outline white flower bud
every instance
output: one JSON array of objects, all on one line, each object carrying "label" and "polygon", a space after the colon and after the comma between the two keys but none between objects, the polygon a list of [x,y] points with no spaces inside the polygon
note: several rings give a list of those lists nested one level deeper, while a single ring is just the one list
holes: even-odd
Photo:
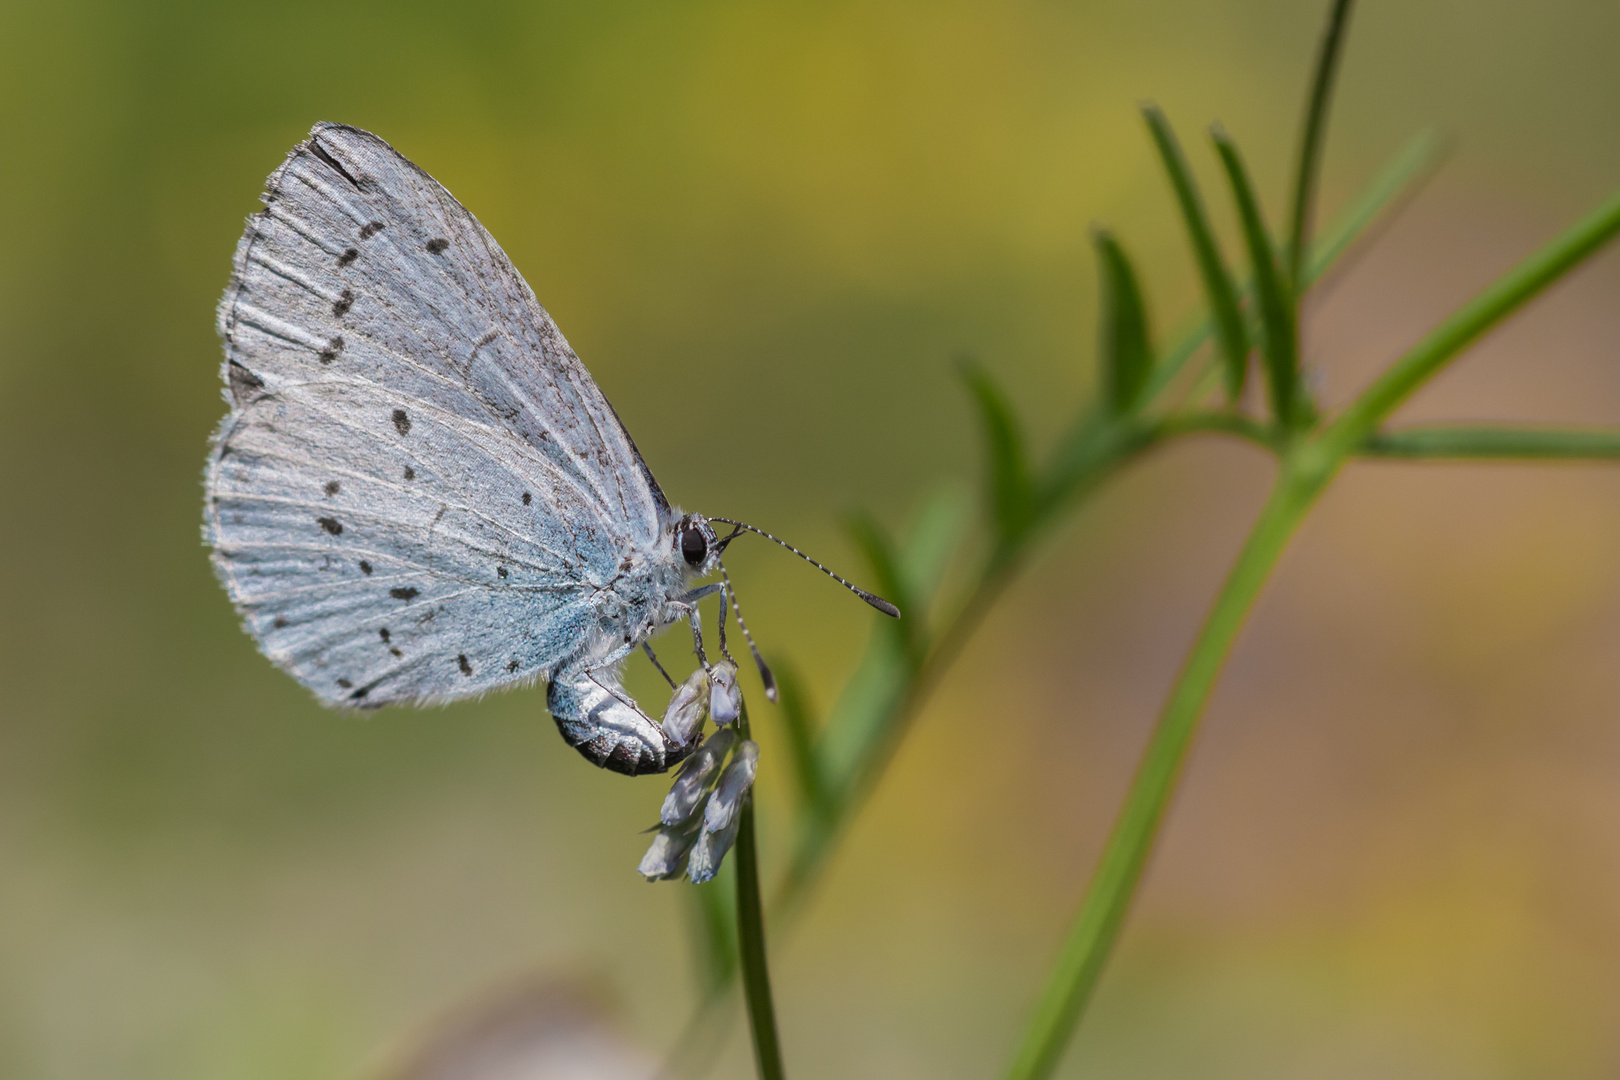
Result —
[{"label": "white flower bud", "polygon": [[720,833],[732,827],[743,800],[754,782],[759,754],[757,743],[745,739],[738,747],[731,761],[724,770],[706,807],[704,819],[706,833]]},{"label": "white flower bud", "polygon": [[701,729],[708,712],[708,695],[706,691],[707,673],[699,667],[674,691],[661,725],[665,734],[676,746],[686,746]]},{"label": "white flower bud", "polygon": [[683,824],[677,827],[664,827],[659,830],[652,843],[636,869],[649,881],[663,880],[678,877],[687,866],[689,851],[702,832],[689,824]]},{"label": "white flower bud", "polygon": [[712,879],[718,871],[724,856],[729,850],[736,838],[741,817],[734,815],[728,827],[720,832],[711,832],[706,828],[701,831],[687,861],[687,875],[694,884],[701,884]]},{"label": "white flower bud", "polygon": [[734,729],[727,728],[718,730],[687,758],[681,767],[662,806],[660,817],[664,825],[672,826],[691,818],[702,803],[710,784],[736,738]]},{"label": "white flower bud", "polygon": [[741,692],[736,680],[737,670],[735,665],[726,660],[712,666],[709,673],[710,685],[710,714],[717,725],[731,724],[740,716],[742,699]]}]

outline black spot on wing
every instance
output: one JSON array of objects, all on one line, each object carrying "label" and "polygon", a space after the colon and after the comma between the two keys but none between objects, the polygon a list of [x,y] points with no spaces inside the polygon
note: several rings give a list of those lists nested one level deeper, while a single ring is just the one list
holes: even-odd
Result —
[{"label": "black spot on wing", "polygon": [[263,389],[264,382],[243,365],[230,360],[227,371],[228,384],[234,405],[241,406],[255,396],[255,392]]},{"label": "black spot on wing", "polygon": [[371,221],[359,229],[359,236],[361,240],[367,240],[372,236],[381,231],[385,228],[385,224],[380,221]]},{"label": "black spot on wing", "polygon": [[329,364],[333,361],[342,353],[345,343],[341,336],[335,336],[328,340],[327,346],[320,351],[318,355],[320,360],[323,364]]},{"label": "black spot on wing", "polygon": [[411,422],[406,410],[402,408],[395,408],[392,413],[392,421],[394,426],[400,435],[407,435],[411,427]]},{"label": "black spot on wing", "polygon": [[340,317],[347,313],[352,307],[356,297],[352,290],[344,289],[340,295],[339,299],[334,302],[332,310],[335,317]]},{"label": "black spot on wing", "polygon": [[414,480],[416,475],[414,469],[409,466],[405,466],[403,470],[403,478],[408,481]]},{"label": "black spot on wing", "polygon": [[316,520],[325,531],[334,536],[342,534],[343,529],[342,524],[334,518],[330,517],[321,517]]},{"label": "black spot on wing", "polygon": [[361,186],[358,180],[345,169],[317,140],[312,138],[307,144],[310,151],[313,155],[339,174],[350,184],[358,190]]},{"label": "black spot on wing", "polygon": [[520,665],[519,661],[513,660],[507,665],[506,670],[509,674],[517,671]]},{"label": "black spot on wing", "polygon": [[497,573],[500,578],[505,579],[508,575],[508,571],[506,567],[502,566],[497,566]]},{"label": "black spot on wing", "polygon": [[522,493],[521,502],[526,506],[531,504],[532,498],[531,494],[526,491]]},{"label": "black spot on wing", "polygon": [[364,574],[369,575],[373,573],[373,566],[366,560],[359,560],[358,566]]},{"label": "black spot on wing", "polygon": [[340,491],[340,485],[338,481],[333,480],[326,483],[324,487],[325,494],[329,496],[334,496]]},{"label": "black spot on wing", "polygon": [[359,254],[358,249],[352,247],[345,250],[343,254],[338,258],[337,262],[340,267],[346,267],[357,259]]},{"label": "black spot on wing", "polygon": [[395,587],[390,589],[390,596],[397,599],[404,600],[409,600],[419,595],[419,590],[413,587]]},{"label": "black spot on wing", "polygon": [[273,621],[272,626],[277,629],[285,628],[289,625],[287,620],[283,617],[278,616]]},{"label": "black spot on wing", "polygon": [[379,634],[382,641],[385,644],[389,643],[391,639],[390,631],[386,628],[379,628]]},{"label": "black spot on wing", "polygon": [[345,678],[338,678],[335,684],[344,689],[348,689],[352,687],[352,682]]},{"label": "black spot on wing", "polygon": [[427,251],[431,254],[437,255],[442,253],[449,247],[449,240],[442,238],[435,238],[428,241],[425,246]]},{"label": "black spot on wing", "polygon": [[458,667],[463,675],[470,677],[473,673],[473,669],[466,655],[460,653],[457,658]]}]

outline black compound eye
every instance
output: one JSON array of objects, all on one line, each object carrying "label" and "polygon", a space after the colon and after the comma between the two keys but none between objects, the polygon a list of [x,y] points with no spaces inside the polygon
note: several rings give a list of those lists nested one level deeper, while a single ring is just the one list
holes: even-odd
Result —
[{"label": "black compound eye", "polygon": [[696,527],[689,526],[683,530],[681,538],[681,552],[686,563],[694,568],[701,565],[707,555],[707,542],[701,530]]}]

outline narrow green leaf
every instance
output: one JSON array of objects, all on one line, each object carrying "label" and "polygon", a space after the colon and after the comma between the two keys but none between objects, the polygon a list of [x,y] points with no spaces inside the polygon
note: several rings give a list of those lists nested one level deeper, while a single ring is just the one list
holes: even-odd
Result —
[{"label": "narrow green leaf", "polygon": [[[850,516],[848,527],[851,535],[868,563],[873,575],[873,581],[882,596],[893,598],[893,602],[904,612],[910,612],[912,606],[909,587],[901,568],[901,559],[896,544],[884,527],[869,513],[859,511]],[[896,629],[914,620],[903,618],[888,624]]]},{"label": "narrow green leaf", "polygon": [[1303,125],[1297,163],[1289,242],[1285,249],[1288,259],[1288,280],[1295,296],[1303,294],[1303,275],[1318,177],[1325,139],[1327,117],[1351,7],[1351,0],[1334,0],[1319,50]]},{"label": "narrow green leaf", "polygon": [[988,458],[988,498],[998,535],[1002,540],[1016,536],[1028,515],[1032,486],[1031,475],[1018,422],[1006,398],[987,372],[971,361],[963,361],[960,369],[980,412]]},{"label": "narrow green leaf", "polygon": [[[1420,133],[1362,190],[1348,210],[1341,212],[1319,240],[1311,242],[1311,256],[1306,272],[1306,285],[1319,281],[1377,221],[1389,219],[1393,205],[1411,197],[1419,185],[1436,171],[1447,143],[1435,130]],[[1145,397],[1156,400],[1209,336],[1217,332],[1212,316],[1202,313],[1190,318],[1156,367]],[[1252,281],[1241,288],[1239,298],[1252,294]]]},{"label": "narrow green leaf", "polygon": [[780,711],[803,807],[811,817],[824,821],[831,815],[830,789],[815,747],[815,724],[804,688],[796,669],[786,659],[775,659],[772,663],[778,686]]},{"label": "narrow green leaf", "polygon": [[1205,291],[1224,363],[1228,398],[1235,401],[1242,394],[1247,372],[1248,340],[1235,286],[1221,255],[1197,187],[1175,135],[1162,111],[1156,105],[1146,104],[1142,111],[1181,209]]},{"label": "narrow green leaf", "polygon": [[1104,228],[1093,228],[1093,239],[1098,252],[1102,287],[1100,348],[1105,382],[1104,400],[1113,415],[1126,416],[1135,409],[1151,372],[1152,358],[1145,305],[1137,279],[1128,259],[1115,237]]},{"label": "narrow green leaf", "polygon": [[[971,516],[971,502],[956,487],[946,487],[927,500],[911,526],[903,544],[894,545],[880,529],[856,540],[869,557],[880,548],[883,567],[874,559],[873,580],[898,582],[893,595],[907,597],[904,620],[876,620],[861,663],[832,707],[815,746],[815,758],[831,809],[828,819],[802,829],[779,896],[789,908],[800,900],[818,871],[838,826],[858,799],[862,781],[898,738],[906,717],[901,702],[917,675],[918,658],[928,653],[923,638],[949,563],[958,549]],[[901,626],[916,638],[903,639]]]},{"label": "narrow green leaf", "polygon": [[956,483],[948,483],[940,486],[928,496],[915,516],[899,549],[899,565],[906,592],[915,611],[907,610],[906,620],[914,622],[919,630],[925,629],[943,579],[964,536],[972,516],[972,501]]},{"label": "narrow green leaf", "polygon": [[729,980],[734,972],[737,958],[735,914],[729,867],[722,867],[721,874],[711,881],[681,891],[689,893],[692,912],[692,947],[703,994],[712,994]]},{"label": "narrow green leaf", "polygon": [[1295,427],[1305,417],[1300,402],[1295,307],[1287,285],[1279,272],[1275,250],[1267,232],[1253,188],[1236,145],[1225,131],[1217,126],[1212,129],[1212,137],[1228,177],[1249,250],[1262,329],[1262,349],[1273,415],[1283,427]]},{"label": "narrow green leaf", "polygon": [[1436,426],[1373,433],[1364,441],[1360,452],[1367,456],[1398,459],[1609,460],[1620,458],[1620,429],[1547,429],[1508,427]]}]

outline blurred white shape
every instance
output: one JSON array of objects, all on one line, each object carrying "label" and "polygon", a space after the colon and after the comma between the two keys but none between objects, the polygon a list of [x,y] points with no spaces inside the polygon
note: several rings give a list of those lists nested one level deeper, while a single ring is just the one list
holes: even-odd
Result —
[{"label": "blurred white shape", "polygon": [[602,993],[579,981],[536,981],[493,996],[434,1026],[399,1067],[383,1071],[380,1080],[652,1080],[660,1068],[656,1059],[629,1041],[620,1031]]}]

